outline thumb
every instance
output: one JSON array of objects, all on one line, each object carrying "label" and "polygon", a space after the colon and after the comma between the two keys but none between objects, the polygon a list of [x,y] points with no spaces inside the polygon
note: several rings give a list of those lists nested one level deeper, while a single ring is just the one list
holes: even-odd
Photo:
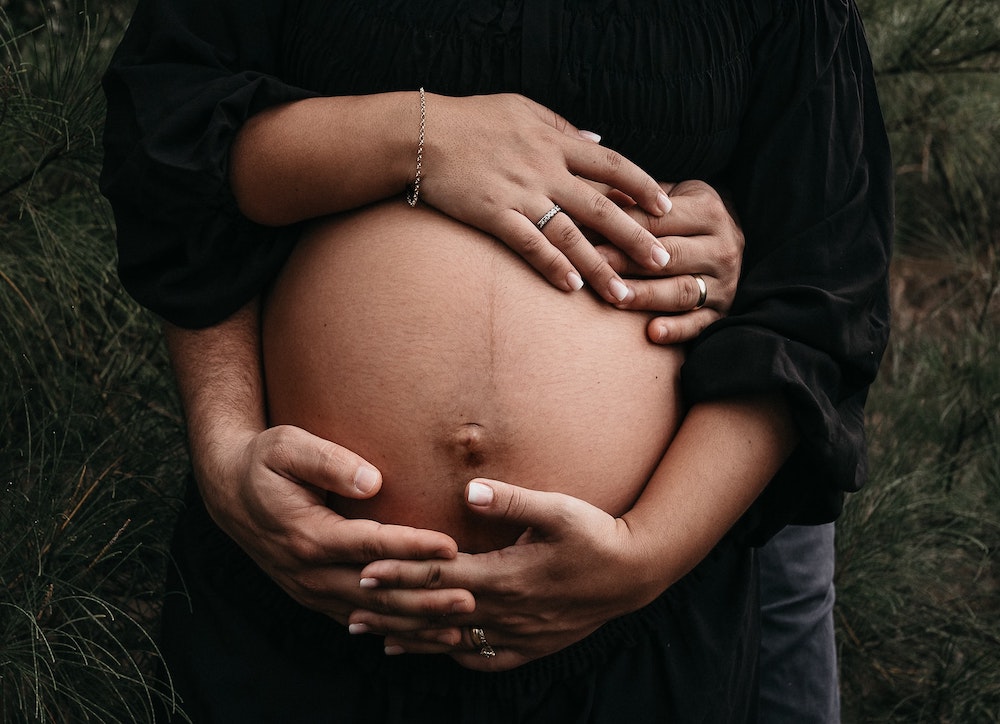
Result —
[{"label": "thumb", "polygon": [[375,495],[381,487],[381,474],[376,468],[359,455],[343,447],[300,428],[286,425],[272,428],[263,434],[268,438],[264,446],[264,463],[276,473],[304,484],[315,486],[346,497],[363,499]]},{"label": "thumb", "polygon": [[560,493],[541,491],[517,486],[495,480],[477,478],[469,482],[466,489],[466,497],[470,509],[479,515],[519,527],[551,532],[567,521],[572,514],[574,498]]}]

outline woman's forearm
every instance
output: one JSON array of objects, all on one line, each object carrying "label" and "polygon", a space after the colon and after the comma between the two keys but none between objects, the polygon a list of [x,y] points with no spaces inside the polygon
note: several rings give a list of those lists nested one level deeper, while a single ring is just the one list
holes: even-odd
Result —
[{"label": "woman's forearm", "polygon": [[[660,241],[591,183],[617,188],[656,218],[668,212],[672,203],[655,180],[619,153],[603,148],[553,112],[519,95],[504,94],[464,97],[400,92],[362,96],[306,99],[264,110],[244,123],[231,147],[229,183],[239,208],[250,220],[267,225],[284,225],[355,208],[399,194],[416,178],[418,150],[421,158],[420,200],[453,218],[499,238],[559,289],[576,291],[586,280],[608,303],[630,303],[635,294],[583,235],[577,225],[595,230],[648,271],[661,271],[670,258]],[[535,222],[554,207],[563,211],[544,234]],[[558,231],[555,245],[544,235]]]},{"label": "woman's forearm", "polygon": [[361,96],[312,98],[267,109],[247,121],[231,147],[230,182],[241,211],[252,220],[268,225],[283,225],[359,206],[399,193],[414,176],[420,119],[419,95],[414,91]]},{"label": "woman's forearm", "polygon": [[638,570],[648,571],[648,584],[657,592],[664,590],[697,565],[740,518],[764,489],[793,450],[798,438],[787,403],[778,394],[695,404],[688,412],[677,434],[635,505],[622,518],[641,545],[640,550],[646,561]]}]

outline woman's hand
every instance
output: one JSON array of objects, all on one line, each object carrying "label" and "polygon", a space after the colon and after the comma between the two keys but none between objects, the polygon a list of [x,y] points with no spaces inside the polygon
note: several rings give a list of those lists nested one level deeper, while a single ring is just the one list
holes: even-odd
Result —
[{"label": "woman's hand", "polygon": [[[511,94],[460,97],[426,94],[425,140],[422,152],[420,198],[444,213],[499,238],[559,289],[578,290],[585,280],[606,302],[630,304],[636,297],[633,281],[622,276],[629,268],[661,274],[671,255],[657,236],[655,220],[670,217],[671,199],[654,179],[629,160],[596,142],[593,134],[581,132],[559,115],[522,96]],[[312,98],[266,109],[245,122],[231,148],[230,177],[232,191],[242,213],[257,223],[279,226],[349,210],[397,195],[414,179],[420,105],[413,91],[353,96]],[[583,227],[598,234],[630,260],[621,273],[587,240]],[[635,207],[627,212],[607,192],[610,188]],[[561,208],[540,230],[537,224],[557,206]],[[676,233],[662,228],[663,237]]]},{"label": "woman's hand", "polygon": [[[460,554],[457,558],[420,561],[381,560],[364,567],[361,586],[379,595],[378,608],[357,610],[350,617],[352,632],[385,634],[387,653],[447,653],[468,669],[506,670],[557,651],[580,640],[607,621],[648,604],[665,588],[663,571],[650,575],[656,569],[645,559],[644,550],[625,522],[577,498],[557,493],[536,491],[480,478],[467,486],[468,504],[484,517],[503,518],[505,522],[523,525],[526,530],[515,545],[496,551],[474,555]],[[403,592],[454,590],[460,585],[476,593],[476,612],[434,618],[402,610],[398,596]],[[497,656],[486,659],[471,634],[472,626],[482,626]]]},{"label": "woman's hand", "polygon": [[[581,225],[596,231],[617,248],[635,267],[654,272],[661,270],[669,256],[651,232],[588,181],[624,191],[649,217],[658,218],[670,210],[670,200],[655,180],[623,156],[600,145],[553,112],[521,96],[507,94],[457,98],[427,94],[426,146],[423,154],[421,198],[444,213],[500,238],[554,285],[566,291],[579,289],[585,279],[608,303],[630,302],[635,295],[629,286],[580,231]],[[557,204],[561,209],[540,230],[536,224]]]},{"label": "woman's hand", "polygon": [[670,255],[670,263],[660,272],[651,272],[636,264],[611,243],[601,243],[596,247],[616,272],[629,279],[635,296],[617,306],[624,309],[648,311],[665,314],[651,320],[647,328],[649,340],[659,344],[674,344],[691,340],[713,322],[725,315],[732,306],[741,270],[744,238],[734,212],[712,186],[700,181],[686,181],[676,184],[661,184],[674,203],[670,213],[662,216],[650,215],[626,198],[622,204],[630,215],[657,238]]}]

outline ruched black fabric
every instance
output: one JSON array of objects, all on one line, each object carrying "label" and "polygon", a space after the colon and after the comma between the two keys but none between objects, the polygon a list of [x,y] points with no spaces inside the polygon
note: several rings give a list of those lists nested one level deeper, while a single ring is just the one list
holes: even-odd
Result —
[{"label": "ruched black fabric", "polygon": [[759,610],[754,552],[730,540],[724,541],[694,570],[646,608],[610,622],[584,640],[557,653],[506,672],[486,673],[463,669],[447,656],[385,656],[380,637],[351,635],[340,625],[293,602],[213,523],[193,491],[172,548],[181,575],[167,589],[186,592],[169,595],[165,606],[161,650],[172,666],[172,681],[187,713],[195,723],[276,722],[287,724],[644,724],[648,722],[736,724],[753,721],[756,707],[756,615]]},{"label": "ruched black fabric", "polygon": [[117,216],[121,281],[138,300],[177,325],[195,327],[218,323],[263,289],[279,269],[296,238],[296,228],[266,229],[240,216],[227,183],[228,148],[243,120],[266,106],[315,95],[355,94],[418,88],[451,95],[519,91],[557,111],[663,180],[703,179],[729,190],[748,239],[741,286],[730,315],[693,342],[682,380],[688,403],[778,390],[789,399],[803,440],[797,452],[740,525],[748,541],[760,543],[786,522],[816,523],[838,516],[844,492],[858,489],[867,475],[862,406],[887,340],[889,315],[886,275],[892,226],[891,164],[861,22],[853,3],[845,0],[706,0],[702,2],[601,0],[482,2],[399,0],[142,0],[104,81],[109,105],[102,183]]}]

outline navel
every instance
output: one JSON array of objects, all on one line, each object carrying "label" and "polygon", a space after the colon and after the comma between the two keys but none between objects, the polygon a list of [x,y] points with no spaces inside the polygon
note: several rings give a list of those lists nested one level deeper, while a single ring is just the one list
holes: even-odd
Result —
[{"label": "navel", "polygon": [[469,468],[479,467],[485,463],[493,445],[489,434],[484,426],[478,423],[471,422],[459,425],[453,432],[447,445],[450,451],[454,455],[457,462]]}]

